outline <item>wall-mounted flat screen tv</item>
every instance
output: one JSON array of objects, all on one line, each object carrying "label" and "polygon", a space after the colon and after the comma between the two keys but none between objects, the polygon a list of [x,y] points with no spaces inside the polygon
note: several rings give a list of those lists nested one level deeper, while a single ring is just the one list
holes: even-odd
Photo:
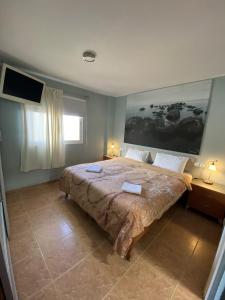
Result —
[{"label": "wall-mounted flat screen tv", "polygon": [[42,99],[43,91],[45,86],[44,82],[32,76],[13,67],[3,63],[2,70],[0,88],[0,96],[9,100],[25,103],[30,102],[28,103],[40,104]]}]

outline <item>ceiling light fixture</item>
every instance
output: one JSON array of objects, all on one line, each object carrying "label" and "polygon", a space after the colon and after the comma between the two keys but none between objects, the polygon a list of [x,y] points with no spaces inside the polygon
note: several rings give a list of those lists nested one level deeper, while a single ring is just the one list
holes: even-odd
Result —
[{"label": "ceiling light fixture", "polygon": [[88,50],[88,51],[83,52],[83,60],[86,62],[94,62],[96,57],[96,53],[93,51]]}]

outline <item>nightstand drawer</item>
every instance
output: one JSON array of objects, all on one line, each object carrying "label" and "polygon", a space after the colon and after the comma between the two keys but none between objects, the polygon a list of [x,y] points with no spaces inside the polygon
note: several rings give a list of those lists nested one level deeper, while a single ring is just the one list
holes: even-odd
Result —
[{"label": "nightstand drawer", "polygon": [[189,206],[209,215],[213,216],[220,219],[223,219],[225,215],[225,195],[217,192],[206,189],[196,186],[193,185],[193,191],[189,193],[188,202],[188,206]]},{"label": "nightstand drawer", "polygon": [[193,185],[192,187],[193,191],[189,194],[194,194],[194,197],[197,198],[202,198],[207,199],[213,203],[216,202],[220,202],[225,208],[225,194],[220,193],[212,190],[206,189],[205,188]]},{"label": "nightstand drawer", "polygon": [[190,193],[188,200],[188,205],[191,207],[203,212],[207,214],[221,219],[224,218],[225,214],[225,205],[219,201],[216,200],[215,197],[210,196],[212,195],[203,195],[199,194],[197,195],[193,195]]},{"label": "nightstand drawer", "polygon": [[225,186],[217,184],[209,185],[205,184],[203,181],[198,179],[194,179],[192,182],[192,191],[189,192],[188,197],[188,201],[187,206],[191,207],[208,215],[210,215],[217,218],[221,224],[225,216]]}]

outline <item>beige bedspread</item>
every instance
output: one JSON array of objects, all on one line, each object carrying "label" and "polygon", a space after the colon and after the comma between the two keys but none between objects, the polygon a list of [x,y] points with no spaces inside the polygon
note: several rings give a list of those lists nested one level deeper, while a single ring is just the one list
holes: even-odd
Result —
[{"label": "beige bedspread", "polygon": [[[63,176],[60,180],[60,187],[62,191],[71,195],[71,198],[99,224],[114,240],[114,248],[123,258],[127,254],[134,238],[142,233],[146,227],[150,225],[154,220],[160,218],[165,211],[176,202],[186,189],[188,187],[188,183],[183,175],[160,168],[144,163],[125,158],[115,158],[115,159],[93,163],[103,166],[102,173],[94,173],[86,172],[86,167],[92,164],[83,164],[69,167],[64,170]],[[121,187],[124,181],[142,185],[142,194],[138,195],[122,192]]]}]

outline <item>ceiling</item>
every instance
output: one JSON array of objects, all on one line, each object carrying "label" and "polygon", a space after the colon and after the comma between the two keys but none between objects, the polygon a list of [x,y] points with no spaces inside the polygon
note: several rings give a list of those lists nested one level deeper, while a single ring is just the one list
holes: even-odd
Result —
[{"label": "ceiling", "polygon": [[[138,0],[63,0],[19,0],[0,0],[0,51],[7,54],[41,72],[72,82],[77,86],[91,90],[106,95],[119,96],[176,84],[225,75],[225,0]],[[82,51],[92,49],[97,52],[96,62],[91,64],[82,61]]]}]

